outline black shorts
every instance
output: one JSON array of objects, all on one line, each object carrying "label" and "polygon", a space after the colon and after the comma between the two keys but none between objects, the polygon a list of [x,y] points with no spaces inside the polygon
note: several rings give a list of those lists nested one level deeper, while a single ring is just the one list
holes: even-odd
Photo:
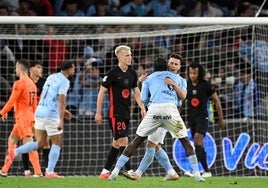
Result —
[{"label": "black shorts", "polygon": [[109,125],[112,131],[113,137],[116,140],[120,138],[126,137],[128,136],[129,122],[130,122],[129,119],[122,119],[115,117],[111,118],[109,118]]},{"label": "black shorts", "polygon": [[204,116],[197,116],[199,117],[191,118],[190,122],[189,120],[189,125],[191,132],[193,138],[195,133],[196,132],[197,132],[203,135],[204,136],[205,136],[207,131],[209,122],[208,117]]}]

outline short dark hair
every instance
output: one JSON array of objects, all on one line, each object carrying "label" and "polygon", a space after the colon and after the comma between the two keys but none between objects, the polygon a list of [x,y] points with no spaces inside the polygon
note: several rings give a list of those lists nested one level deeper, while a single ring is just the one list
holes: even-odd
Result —
[{"label": "short dark hair", "polygon": [[163,56],[156,56],[154,59],[154,71],[167,71],[168,69],[167,62]]},{"label": "short dark hair", "polygon": [[41,61],[35,60],[30,60],[30,63],[29,68],[33,67],[37,65],[39,65],[43,66],[43,63]]},{"label": "short dark hair", "polygon": [[74,62],[70,60],[65,60],[65,62],[64,60],[60,66],[60,70],[63,71],[68,69],[74,67]]},{"label": "short dark hair", "polygon": [[180,54],[174,53],[172,54],[171,55],[170,53],[169,58],[173,58],[178,59],[181,61],[182,61],[182,56]]}]

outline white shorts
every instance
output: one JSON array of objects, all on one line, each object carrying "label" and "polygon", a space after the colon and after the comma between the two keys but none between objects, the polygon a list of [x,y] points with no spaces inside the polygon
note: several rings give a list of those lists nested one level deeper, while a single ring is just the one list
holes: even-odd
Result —
[{"label": "white shorts", "polygon": [[34,124],[35,129],[44,130],[46,131],[48,136],[58,135],[63,133],[63,130],[60,130],[59,132],[58,127],[59,123],[59,119],[51,119],[47,118],[35,117],[35,126]]},{"label": "white shorts", "polygon": [[164,143],[164,139],[166,135],[167,131],[167,130],[161,127],[159,127],[153,134],[149,135],[147,140],[155,144],[155,145],[162,144]]},{"label": "white shorts", "polygon": [[145,117],[144,118],[141,122],[137,129],[136,134],[142,137],[146,137],[153,134],[159,127],[163,127],[165,129],[170,132],[171,136],[174,138],[183,138],[188,137],[186,127],[179,113],[176,105],[169,103],[163,103],[161,104],[151,104],[149,107]]}]

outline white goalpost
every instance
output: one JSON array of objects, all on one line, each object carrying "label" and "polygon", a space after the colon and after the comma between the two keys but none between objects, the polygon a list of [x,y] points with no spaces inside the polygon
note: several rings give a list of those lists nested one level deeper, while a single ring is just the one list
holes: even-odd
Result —
[{"label": "white goalpost", "polygon": [[[194,61],[202,64],[206,69],[207,77],[215,86],[222,104],[224,117],[227,123],[227,128],[221,131],[217,125],[217,116],[214,105],[209,103],[210,117],[210,123],[208,133],[205,139],[205,146],[208,156],[208,163],[214,176],[225,176],[232,175],[241,176],[254,175],[267,176],[268,134],[267,124],[268,116],[268,86],[268,19],[264,17],[223,17],[219,18],[205,17],[19,17],[0,17],[0,74],[11,87],[15,79],[14,64],[16,59],[40,60],[44,67],[44,78],[56,71],[60,63],[66,59],[72,59],[76,64],[76,74],[71,80],[71,88],[68,94],[68,107],[73,113],[72,121],[66,121],[63,140],[64,142],[57,168],[57,172],[66,175],[98,175],[103,167],[113,138],[106,121],[103,126],[97,126],[93,120],[98,87],[83,85],[82,81],[97,82],[97,78],[86,67],[94,61],[98,61],[99,77],[103,77],[104,73],[117,63],[114,54],[114,47],[122,43],[132,47],[133,57],[132,67],[136,70],[138,75],[152,72],[152,59],[159,54],[165,57],[172,53],[179,53],[183,56],[182,67],[180,74],[186,78],[186,68],[188,64]],[[189,170],[189,166],[185,160],[185,154],[179,142],[167,134],[163,147],[167,152],[175,169],[179,174]],[[8,137],[14,122],[11,112],[6,123],[1,123],[0,130],[0,165],[3,164]],[[135,103],[133,103],[131,110],[130,140],[134,137],[136,129],[141,119]],[[164,169],[155,161],[148,170],[145,175],[164,175]],[[131,159],[133,168],[136,169],[145,152],[144,147],[140,147]],[[10,172],[14,175],[20,175],[22,171],[22,161],[18,158]],[[8,99],[9,90],[1,84],[1,106]],[[186,105],[181,115],[187,124]],[[105,104],[103,114],[107,113],[108,104]],[[245,82],[245,72],[249,81],[241,85],[240,82]],[[254,87],[249,83],[258,85]]]},{"label": "white goalpost", "polygon": [[161,24],[168,25],[228,25],[267,25],[268,21],[266,17],[115,17],[111,16],[99,17],[65,17],[55,16],[51,17],[41,16],[37,17],[25,16],[2,16],[0,20],[2,24],[17,24],[21,23],[28,24],[52,24],[63,25],[68,24],[91,25],[119,25],[117,24],[124,25],[157,25]]}]

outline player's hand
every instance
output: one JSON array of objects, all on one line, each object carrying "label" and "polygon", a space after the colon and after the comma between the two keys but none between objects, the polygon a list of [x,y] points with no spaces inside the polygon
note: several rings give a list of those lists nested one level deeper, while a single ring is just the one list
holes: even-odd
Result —
[{"label": "player's hand", "polygon": [[58,127],[58,129],[59,131],[63,129],[63,121],[60,121]]},{"label": "player's hand", "polygon": [[147,76],[147,74],[145,74],[141,75],[138,79],[138,81],[142,83],[143,82],[146,80]]},{"label": "player's hand", "polygon": [[5,122],[7,118],[7,114],[3,114],[5,115],[0,115],[1,118],[3,122]]},{"label": "player's hand", "polygon": [[98,125],[102,124],[103,119],[102,118],[102,114],[100,113],[96,113],[95,116],[95,121]]},{"label": "player's hand", "polygon": [[143,109],[141,109],[141,114],[142,118],[144,118],[146,114],[146,112],[145,108]]},{"label": "player's hand", "polygon": [[218,125],[220,129],[224,129],[226,126],[226,124],[224,120],[223,119],[219,119],[218,121]]},{"label": "player's hand", "polygon": [[165,79],[165,84],[169,85],[173,87],[175,86],[173,85],[177,85],[176,84],[171,78],[167,77]]},{"label": "player's hand", "polygon": [[65,110],[64,118],[68,120],[71,120],[72,116],[71,112],[70,112],[67,110]]}]

